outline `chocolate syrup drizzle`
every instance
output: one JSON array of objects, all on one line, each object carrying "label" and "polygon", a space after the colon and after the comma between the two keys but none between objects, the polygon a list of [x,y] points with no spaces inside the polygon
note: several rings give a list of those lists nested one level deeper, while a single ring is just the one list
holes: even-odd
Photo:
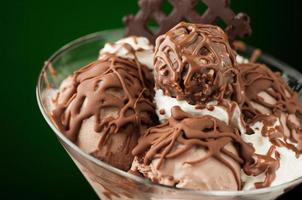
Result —
[{"label": "chocolate syrup drizzle", "polygon": [[230,46],[226,35],[219,27],[211,25],[195,24],[186,23],[182,22],[162,36],[159,36],[156,41],[154,60],[156,87],[162,89],[165,95],[187,100],[191,104],[203,103],[213,100],[219,100],[230,97],[235,91],[239,92],[239,88],[235,88],[232,83],[236,81],[236,69],[233,67],[235,63],[235,53]]},{"label": "chocolate syrup drizzle", "polygon": [[[138,145],[131,151],[142,160],[143,164],[148,165],[153,159],[158,158],[160,163],[156,166],[158,170],[166,159],[174,158],[184,153],[189,150],[194,146],[205,149],[208,154],[204,157],[187,162],[187,164],[192,164],[203,162],[212,157],[216,159],[222,163],[232,171],[237,182],[239,190],[241,187],[241,180],[233,166],[221,155],[225,155],[231,158],[247,169],[251,166],[255,164],[253,159],[254,149],[251,145],[243,141],[238,130],[232,128],[222,121],[210,116],[193,116],[181,110],[179,106],[174,106],[171,111],[171,118],[166,122],[160,125],[150,128],[139,140]],[[238,148],[238,154],[230,151],[225,148],[226,144],[231,144]],[[184,146],[176,150],[172,150],[178,145]]]},{"label": "chocolate syrup drizzle", "polygon": [[[256,121],[261,121],[265,124],[262,133],[265,136],[269,137],[272,143],[278,146],[284,146],[295,151],[297,155],[302,153],[302,133],[301,126],[290,121],[289,115],[291,114],[295,115],[300,123],[302,122],[302,106],[298,98],[298,94],[291,89],[282,78],[279,73],[272,72],[269,68],[264,65],[256,63],[250,63],[246,64],[241,64],[237,65],[239,72],[239,81],[243,91],[241,106],[244,119],[247,123],[252,124]],[[282,114],[286,114],[286,122],[285,126],[289,129],[290,134],[288,135],[284,134],[285,130],[282,126],[277,127],[278,135],[272,133],[267,129],[274,124],[275,120],[270,116],[274,116],[280,119]],[[264,92],[274,99],[276,102],[271,103],[259,96],[259,92]],[[263,113],[256,109],[253,103],[256,103],[266,108],[270,113]],[[296,146],[287,142],[288,140],[292,143],[296,143]]]},{"label": "chocolate syrup drizzle", "polygon": [[[204,106],[206,102],[217,100],[218,103],[223,103],[223,99],[229,99],[238,103],[243,113],[244,121],[249,127],[255,119],[254,116],[259,119],[264,116],[251,106],[252,101],[266,105],[262,98],[257,95],[262,89],[266,90],[269,88],[267,84],[267,71],[269,71],[269,77],[274,77],[274,82],[278,83],[273,86],[277,88],[274,92],[277,96],[280,90],[285,89],[290,90],[280,76],[276,79],[277,76],[266,67],[263,69],[264,73],[260,70],[257,75],[250,80],[250,75],[246,73],[245,68],[237,64],[235,58],[236,55],[228,43],[227,37],[219,27],[208,25],[200,25],[185,23],[181,23],[164,35],[159,37],[156,43],[154,63],[155,63],[155,72],[156,86],[164,91],[165,95],[187,100],[189,104],[194,104],[197,108]],[[246,174],[256,176],[264,172],[266,176],[265,181],[254,184],[257,188],[269,186],[275,178],[276,171],[279,167],[279,156],[273,145],[269,152],[265,155],[253,153],[253,161],[243,167]],[[269,137],[273,144],[283,143],[287,147],[296,150],[294,145],[288,143],[277,139],[276,133],[272,133],[269,128],[273,123],[266,114],[264,122],[263,136]],[[289,102],[292,97],[296,98],[292,91],[289,91],[290,97],[286,97]],[[257,82],[260,77],[264,77],[261,82]],[[254,74],[254,68],[248,72]],[[279,110],[285,106],[281,104]],[[297,111],[302,107],[297,106]],[[296,99],[295,104],[300,102]],[[270,107],[275,110],[274,105]],[[296,142],[292,138],[291,142]],[[285,96],[285,90],[282,95]]]},{"label": "chocolate syrup drizzle", "polygon": [[[245,122],[250,126],[259,121],[263,123],[263,127],[261,132],[264,137],[268,137],[272,145],[266,155],[255,154],[254,156],[256,161],[254,165],[249,166],[244,171],[249,175],[256,176],[264,172],[266,176],[263,182],[254,183],[256,188],[261,188],[270,186],[276,176],[276,171],[279,167],[280,163],[280,156],[276,148],[278,146],[282,146],[292,150],[299,156],[301,154],[302,138],[301,126],[290,121],[289,116],[291,114],[295,115],[300,123],[302,122],[302,107],[299,101],[297,93],[291,90],[279,73],[272,72],[267,66],[257,63],[248,63],[246,64],[237,64],[236,66],[239,72],[238,77],[240,86],[242,90],[241,97],[241,101],[239,102]],[[281,119],[282,114],[286,114],[286,124],[275,126],[277,119]],[[275,100],[275,102],[270,102],[259,96],[260,92],[265,93]],[[260,105],[265,108],[267,113],[262,112],[255,107],[254,103]],[[289,130],[289,135],[285,133],[285,125]]]},{"label": "chocolate syrup drizzle", "polygon": [[[184,112],[178,107],[173,107],[171,111],[172,116],[165,123],[148,129],[131,153],[139,158],[146,166],[154,159],[159,159],[158,170],[166,159],[174,158],[186,152],[194,146],[207,150],[207,156],[187,162],[188,165],[203,162],[211,157],[217,159],[232,171],[237,182],[239,190],[241,187],[241,181],[231,164],[223,156],[228,156],[240,164],[247,175],[256,176],[265,173],[265,180],[255,184],[256,188],[269,187],[276,176],[276,171],[279,167],[280,156],[277,150],[277,146],[284,146],[296,152],[297,156],[302,153],[302,128],[289,120],[289,115],[295,115],[301,124],[302,120],[302,107],[296,93],[291,90],[279,74],[273,72],[265,66],[257,63],[237,64],[235,59],[236,55],[228,43],[228,38],[218,26],[184,23],[180,23],[164,35],[157,37],[154,60],[156,87],[162,89],[166,95],[186,100],[197,107],[204,107],[206,102],[215,100],[222,104],[224,99],[229,99],[238,103],[242,111],[245,123],[250,126],[259,121],[263,122],[262,135],[269,138],[272,145],[266,155],[256,154],[254,148],[249,144],[243,141],[238,130],[211,116],[196,117]],[[57,127],[72,141],[76,143],[82,123],[87,119],[94,116],[95,120],[94,130],[103,134],[99,144],[99,148],[108,143],[115,134],[126,134],[123,151],[130,153],[133,147],[133,142],[149,127],[153,126],[156,121],[155,108],[152,102],[153,88],[154,84],[152,75],[145,66],[138,63],[137,59],[124,59],[111,54],[104,54],[99,60],[92,63],[75,72],[71,77],[72,85],[67,91],[60,92],[54,101],[56,108],[52,114],[52,118]],[[278,131],[271,131],[270,127],[274,126],[276,119],[272,115],[280,119],[282,114],[286,114],[286,126],[290,131],[289,135],[284,135],[284,129],[281,125],[274,128]],[[275,104],[265,101],[258,93],[264,92],[276,100]],[[269,110],[269,114],[262,113],[253,106],[253,101]],[[230,152],[225,147],[228,143],[237,147],[238,153]],[[109,109],[119,110],[116,116],[102,114]],[[124,47],[134,54],[133,49],[125,45]],[[176,145],[183,146],[175,150]],[[227,112],[233,112],[234,107]]]},{"label": "chocolate syrup drizzle", "polygon": [[[145,66],[141,65],[135,60],[121,58],[110,54],[106,54],[99,60],[93,62],[73,73],[71,77],[72,85],[67,91],[60,91],[57,98],[54,102],[56,106],[52,113],[52,118],[57,127],[72,141],[76,143],[83,122],[87,119],[93,116],[95,119],[94,131],[103,133],[99,145],[99,149],[116,134],[126,134],[123,151],[131,153],[132,147],[128,145],[132,144],[146,128],[153,125],[156,120],[155,108],[152,102],[153,81],[151,72]],[[117,115],[107,114],[113,112],[117,109]],[[57,100],[61,98],[60,102]]]},{"label": "chocolate syrup drizzle", "polygon": [[268,151],[266,155],[256,154],[253,155],[253,156],[255,160],[254,164],[244,166],[243,171],[248,175],[257,176],[263,173],[265,173],[265,178],[263,182],[256,182],[255,184],[255,188],[260,188],[269,187],[274,180],[276,176],[276,170],[279,168],[280,164],[280,154],[276,150],[276,146],[272,145]]}]

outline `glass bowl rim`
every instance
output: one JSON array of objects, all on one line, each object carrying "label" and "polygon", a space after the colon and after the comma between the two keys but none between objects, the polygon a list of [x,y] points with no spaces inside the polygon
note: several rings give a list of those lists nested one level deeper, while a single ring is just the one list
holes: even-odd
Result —
[{"label": "glass bowl rim", "polygon": [[[185,192],[199,195],[212,196],[232,196],[251,195],[265,193],[289,187],[294,184],[299,182],[302,178],[302,176],[290,181],[274,186],[264,188],[247,190],[233,191],[221,191],[216,190],[206,191],[193,189],[181,188],[159,184],[154,183],[147,179],[136,176],[127,172],[114,167],[90,155],[82,150],[76,145],[72,142],[62,133],[55,127],[47,113],[46,109],[42,102],[42,91],[40,91],[41,85],[49,62],[51,62],[63,53],[76,47],[87,41],[93,41],[103,37],[105,35],[119,32],[124,31],[123,27],[118,29],[110,29],[93,33],[83,36],[68,43],[55,52],[50,57],[44,64],[39,74],[36,86],[36,97],[39,108],[44,118],[48,124],[55,133],[57,137],[83,157],[93,163],[111,172],[145,185],[150,187],[154,187],[160,189],[170,189],[181,192]],[[290,74],[299,81],[302,80],[302,74],[298,71],[288,65],[269,55],[262,52],[261,58],[266,61],[271,63],[281,69],[290,70]],[[248,46],[247,48],[250,50],[255,48]]]}]

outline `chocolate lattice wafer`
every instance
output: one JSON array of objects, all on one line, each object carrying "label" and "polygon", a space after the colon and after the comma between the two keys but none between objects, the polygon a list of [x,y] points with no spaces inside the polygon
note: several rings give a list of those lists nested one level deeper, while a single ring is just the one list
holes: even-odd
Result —
[{"label": "chocolate lattice wafer", "polygon": [[[177,24],[182,21],[186,21],[194,23],[214,24],[218,18],[221,18],[227,25],[225,30],[228,35],[230,40],[233,41],[237,36],[244,37],[251,34],[250,22],[249,18],[246,14],[242,13],[235,14],[229,6],[231,2],[228,0],[139,0],[140,11],[135,15],[127,15],[123,20],[126,25],[126,36],[135,35],[147,37],[150,41],[154,42],[157,37],[158,36],[166,32]],[[199,2],[203,2],[208,7],[204,13],[200,15],[195,9]],[[174,9],[167,15],[161,8],[162,4],[166,2],[170,3]],[[159,27],[157,31],[153,31],[147,26],[148,22],[153,20],[157,23]]]}]

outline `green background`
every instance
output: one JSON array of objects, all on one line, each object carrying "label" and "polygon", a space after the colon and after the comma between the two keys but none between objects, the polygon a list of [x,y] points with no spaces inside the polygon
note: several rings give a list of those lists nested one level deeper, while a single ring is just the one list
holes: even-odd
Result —
[{"label": "green background", "polygon": [[[82,199],[98,199],[63,149],[39,112],[35,96],[35,86],[39,71],[43,63],[52,53],[63,45],[83,35],[102,30],[115,28],[123,26],[121,20],[123,15],[137,12],[137,5],[136,0],[117,0],[113,1],[95,0],[91,1],[53,0],[13,0],[0,3],[0,33],[1,42],[0,47],[1,69],[0,73],[1,97],[0,120],[1,136],[0,141],[1,145],[0,172],[0,199]],[[301,1],[267,0],[233,0],[232,4],[236,11],[243,11],[250,14],[254,33],[248,42],[298,68],[300,67],[301,41]],[[298,188],[294,194],[298,194]]]}]

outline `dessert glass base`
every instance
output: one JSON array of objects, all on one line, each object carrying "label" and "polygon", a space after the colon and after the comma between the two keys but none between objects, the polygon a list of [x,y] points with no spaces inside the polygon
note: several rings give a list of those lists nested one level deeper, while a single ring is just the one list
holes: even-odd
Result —
[{"label": "dessert glass base", "polygon": [[[267,188],[244,191],[205,191],[185,189],[180,189],[162,185],[155,184],[143,178],[128,173],[113,167],[99,160],[84,152],[77,146],[66,138],[53,124],[50,117],[49,96],[49,92],[51,88],[58,88],[61,82],[74,71],[96,59],[97,59],[99,51],[108,42],[113,42],[123,37],[124,29],[116,29],[91,34],[80,38],[64,46],[50,57],[45,63],[39,77],[36,90],[38,104],[45,119],[56,135],[61,143],[87,180],[101,199],[193,199],[205,199],[209,200],[232,199],[268,199],[274,199],[291,189],[302,182],[302,177],[292,180],[280,185]],[[293,68],[263,53],[259,56],[257,61],[267,64],[270,68],[281,72],[286,80],[293,89],[299,90],[301,85],[302,75]],[[249,58],[255,50],[251,47],[246,47],[244,51],[240,52],[242,56]]]}]

